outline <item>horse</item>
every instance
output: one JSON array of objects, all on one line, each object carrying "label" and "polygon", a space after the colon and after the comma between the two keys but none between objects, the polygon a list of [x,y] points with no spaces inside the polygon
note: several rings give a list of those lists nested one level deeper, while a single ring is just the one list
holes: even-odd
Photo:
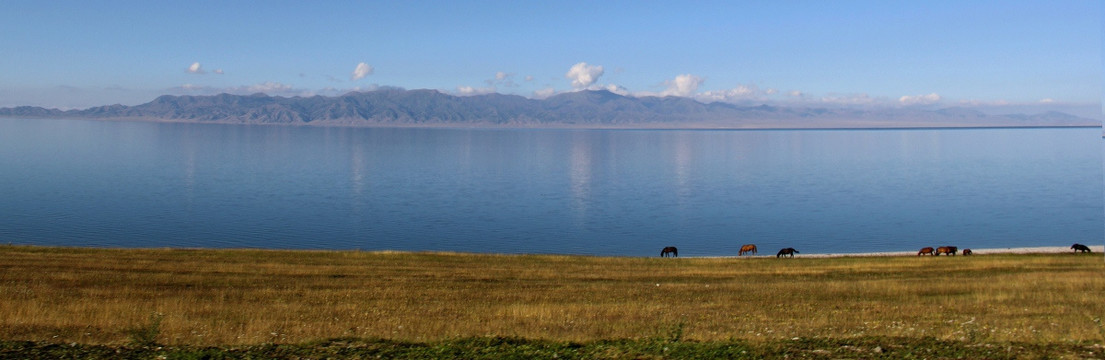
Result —
[{"label": "horse", "polygon": [[787,247],[789,248],[784,248],[780,250],[777,254],[777,258],[782,257],[780,256],[788,255],[792,258],[793,258],[795,253],[800,253],[796,249]]},{"label": "horse", "polygon": [[974,255],[973,254],[972,250],[968,248],[969,249],[965,249],[962,251],[962,255],[966,256],[970,255]]},{"label": "horse", "polygon": [[1075,252],[1089,253],[1092,252],[1086,245],[1074,243],[1071,247]]},{"label": "horse", "polygon": [[668,246],[663,248],[660,255],[662,257],[670,256],[674,257],[678,257],[678,251],[676,247],[672,246]]},{"label": "horse", "polygon": [[938,247],[936,250],[936,256],[938,256],[942,254],[946,254],[949,256],[955,256],[958,250],[957,247],[953,246],[941,246],[943,247]]},{"label": "horse", "polygon": [[753,244],[746,244],[741,247],[738,256],[742,256],[746,253],[750,253],[754,255],[757,253],[757,249],[755,245]]},{"label": "horse", "polygon": [[936,255],[935,249],[932,247],[924,247],[919,251],[917,255],[921,256],[925,254],[932,255]]}]

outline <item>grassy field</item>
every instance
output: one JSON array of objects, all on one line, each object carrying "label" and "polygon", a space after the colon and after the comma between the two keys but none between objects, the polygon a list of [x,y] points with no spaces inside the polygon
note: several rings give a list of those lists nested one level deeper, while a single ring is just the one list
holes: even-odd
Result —
[{"label": "grassy field", "polygon": [[485,338],[589,344],[600,341],[681,341],[770,347],[804,339],[864,340],[889,339],[948,341],[966,344],[1019,343],[1045,347],[1063,343],[1100,348],[1105,341],[1105,263],[1099,255],[1045,254],[938,257],[753,258],[635,258],[527,255],[523,256],[426,253],[237,250],[103,249],[0,246],[0,338],[11,348],[16,340],[41,344],[202,346],[300,344],[337,338],[372,339],[418,344]]}]

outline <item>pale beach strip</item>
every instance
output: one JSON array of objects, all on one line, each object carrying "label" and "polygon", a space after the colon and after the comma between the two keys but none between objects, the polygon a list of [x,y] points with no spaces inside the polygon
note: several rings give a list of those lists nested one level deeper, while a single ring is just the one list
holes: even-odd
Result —
[{"label": "pale beach strip", "polygon": [[[1006,248],[971,248],[972,256],[976,256],[990,254],[1042,254],[1065,253],[1076,253],[1069,245],[1067,246],[1026,247]],[[912,251],[874,252],[848,253],[822,253],[804,254],[800,252],[795,254],[795,258],[819,258],[842,257],[868,257],[891,256],[916,256],[920,248],[918,250]],[[715,256],[723,258],[750,258],[775,257],[775,250],[769,251],[762,251],[758,254],[754,256]],[[1090,249],[1092,254],[1100,256],[1105,252],[1105,246],[1101,245],[1087,245]],[[961,247],[956,256],[962,256],[962,252],[965,248]]]}]

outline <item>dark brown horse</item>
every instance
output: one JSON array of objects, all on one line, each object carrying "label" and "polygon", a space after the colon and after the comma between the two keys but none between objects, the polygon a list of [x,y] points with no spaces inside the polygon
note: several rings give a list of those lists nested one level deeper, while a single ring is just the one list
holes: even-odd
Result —
[{"label": "dark brown horse", "polygon": [[1092,251],[1086,245],[1074,243],[1071,247],[1075,252],[1089,253]]},{"label": "dark brown horse", "polygon": [[777,258],[787,255],[788,255],[792,258],[793,258],[795,253],[800,253],[796,249],[787,247],[789,248],[784,248],[780,250],[777,254]]},{"label": "dark brown horse", "polygon": [[936,250],[936,255],[938,256],[942,254],[945,254],[949,256],[954,256],[958,252],[958,248],[954,246],[941,246],[943,247],[938,247]]},{"label": "dark brown horse", "polygon": [[964,256],[973,255],[973,251],[972,250],[968,248],[963,250],[962,253]]},{"label": "dark brown horse", "polygon": [[676,247],[672,246],[668,246],[663,248],[660,255],[662,257],[670,256],[674,257],[678,257],[678,251]]},{"label": "dark brown horse", "polygon": [[936,255],[935,249],[932,247],[924,247],[919,251],[917,255],[920,256],[927,254],[928,255]]},{"label": "dark brown horse", "polygon": [[752,253],[750,254],[754,255],[757,253],[757,249],[755,245],[753,244],[746,244],[741,247],[738,256],[742,256],[747,253]]}]

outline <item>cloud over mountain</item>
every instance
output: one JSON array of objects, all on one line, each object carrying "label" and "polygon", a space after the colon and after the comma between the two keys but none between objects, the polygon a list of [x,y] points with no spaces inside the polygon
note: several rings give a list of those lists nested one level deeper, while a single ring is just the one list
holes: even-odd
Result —
[{"label": "cloud over mountain", "polygon": [[903,105],[927,105],[936,103],[941,100],[941,96],[935,93],[931,93],[927,95],[907,96],[903,96],[899,98],[899,103]]},{"label": "cloud over mountain", "polygon": [[585,89],[593,84],[603,75],[604,71],[603,67],[601,66],[590,65],[585,62],[580,62],[570,68],[568,72],[565,74],[565,78],[571,80],[571,86],[576,89]]},{"label": "cloud over mountain", "polygon": [[669,87],[660,95],[665,96],[670,96],[691,97],[696,93],[699,87],[705,80],[704,78],[690,74],[684,74],[682,75],[678,75],[675,79],[666,81],[665,84]]},{"label": "cloud over mountain", "polygon": [[363,62],[360,62],[353,71],[351,76],[351,80],[359,80],[364,78],[374,73],[374,68],[371,66]]}]

